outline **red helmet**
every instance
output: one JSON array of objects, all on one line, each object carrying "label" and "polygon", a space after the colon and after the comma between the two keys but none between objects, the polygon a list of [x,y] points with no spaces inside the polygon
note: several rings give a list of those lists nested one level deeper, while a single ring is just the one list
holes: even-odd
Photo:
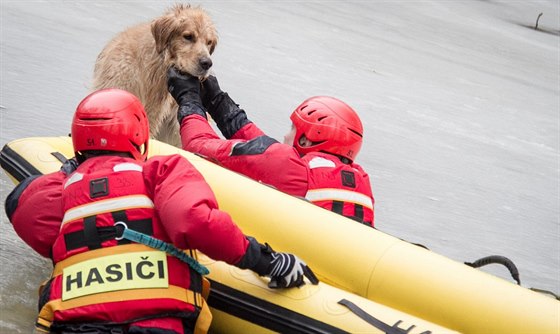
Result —
[{"label": "red helmet", "polygon": [[118,89],[104,89],[92,93],[81,101],[76,110],[72,124],[71,135],[75,153],[93,150],[100,150],[122,152],[128,152],[137,160],[142,161],[146,160],[149,140],[149,129],[147,116],[141,103],[136,96],[126,91]]},{"label": "red helmet", "polygon": [[[363,126],[358,115],[350,106],[338,99],[326,96],[316,96],[307,99],[296,108],[290,117],[296,129],[293,145],[301,155],[311,152],[322,151],[341,156],[349,159],[353,161],[360,150],[362,143]],[[300,145],[299,141],[302,135],[314,143],[314,145],[306,147]]]}]

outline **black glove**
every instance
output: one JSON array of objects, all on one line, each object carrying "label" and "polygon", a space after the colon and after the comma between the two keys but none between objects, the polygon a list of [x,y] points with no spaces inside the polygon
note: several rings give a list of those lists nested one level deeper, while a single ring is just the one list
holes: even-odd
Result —
[{"label": "black glove", "polygon": [[177,117],[180,125],[183,119],[183,118],[192,114],[197,114],[206,118],[206,112],[202,104],[200,96],[200,82],[198,78],[190,75],[182,73],[173,67],[170,67],[167,74],[167,78],[168,90],[179,106]]},{"label": "black glove", "polygon": [[200,96],[200,90],[201,86],[198,78],[186,73],[182,73],[174,67],[170,67],[167,73],[167,80],[168,90],[179,106],[188,102],[193,101],[201,103]]},{"label": "black glove", "polygon": [[303,276],[307,277],[312,284],[318,284],[319,281],[311,270],[303,261],[293,254],[276,252],[267,244],[264,245],[259,243],[253,237],[247,237],[249,244],[246,253],[242,259],[235,265],[242,269],[250,269],[262,276],[266,276],[272,278],[268,286],[271,288],[281,288],[298,287],[305,284]]},{"label": "black glove", "polygon": [[304,285],[304,276],[307,277],[312,284],[316,285],[319,281],[307,264],[293,254],[285,253],[272,253],[272,262],[270,263],[269,272],[266,276],[270,276],[271,280],[268,285],[271,288],[283,288],[298,287]]},{"label": "black glove", "polygon": [[201,97],[203,106],[207,109],[211,109],[209,107],[213,100],[215,100],[217,96],[223,92],[220,87],[216,77],[211,75],[206,78],[202,83]]},{"label": "black glove", "polygon": [[227,93],[222,91],[215,76],[209,76],[206,80],[202,82],[202,89],[201,93],[202,103],[226,139],[230,139],[237,131],[250,122],[247,118],[245,111],[238,106],[229,96]]}]

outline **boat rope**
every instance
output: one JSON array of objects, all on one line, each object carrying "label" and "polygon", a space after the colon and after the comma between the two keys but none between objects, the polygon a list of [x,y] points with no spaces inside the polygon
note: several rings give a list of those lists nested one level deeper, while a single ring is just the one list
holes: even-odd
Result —
[{"label": "boat rope", "polygon": [[[496,255],[491,255],[493,256],[488,256],[475,261],[471,263],[465,261],[465,264],[474,268],[478,268],[483,266],[489,264],[495,263],[504,265],[509,271],[512,276],[517,282],[518,285],[521,285],[519,274],[518,270],[514,263],[509,259],[505,257]],[[553,296],[556,300],[560,300],[560,296],[551,291],[542,289],[534,288],[527,288],[530,290],[541,293],[546,294]]]},{"label": "boat rope", "polygon": [[338,301],[338,304],[345,306],[352,312],[360,318],[386,334],[405,334],[410,332],[416,325],[413,325],[407,329],[399,328],[398,326],[402,321],[398,321],[392,326],[374,317],[361,308],[355,304],[346,299],[341,299],[343,300]]},{"label": "boat rope", "polygon": [[519,272],[515,264],[509,259],[503,256],[495,255],[484,257],[475,261],[471,263],[467,262],[463,263],[474,268],[478,268],[490,264],[501,264],[505,266],[509,271],[512,277],[517,283],[519,285],[521,285],[519,274]]},{"label": "boat rope", "polygon": [[[501,264],[505,266],[509,271],[513,278],[517,283],[519,285],[521,285],[519,272],[515,264],[509,259],[503,256],[492,255],[490,256],[484,257],[473,262],[465,262],[463,263],[474,268],[478,268],[490,264]],[[535,288],[527,288],[530,290],[541,293],[550,295],[556,299],[556,300],[560,300],[560,295],[554,293],[554,292],[547,290]],[[429,250],[429,248],[421,244],[417,243],[413,243],[403,239],[399,239],[409,243]]]},{"label": "boat rope", "polygon": [[124,229],[121,237],[115,238],[118,240],[123,238],[132,241],[148,246],[152,248],[161,250],[175,257],[189,265],[192,269],[201,275],[205,275],[209,274],[209,270],[195,259],[173,245],[145,234],[132,230],[127,228],[126,224],[122,222],[117,222],[114,226],[123,225]]}]

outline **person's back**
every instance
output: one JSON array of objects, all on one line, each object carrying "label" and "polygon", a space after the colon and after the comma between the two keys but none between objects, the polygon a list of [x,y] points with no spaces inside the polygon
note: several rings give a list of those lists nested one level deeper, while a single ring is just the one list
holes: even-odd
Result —
[{"label": "person's back", "polygon": [[305,198],[316,205],[363,223],[373,225],[374,220],[373,199],[368,175],[360,166],[354,163],[342,163],[339,158],[333,155],[321,152],[311,152],[302,157],[309,168],[309,178],[308,189],[305,195]]},{"label": "person's back", "polygon": [[72,124],[72,136],[76,159],[70,160],[57,172],[24,180],[11,192],[6,201],[6,212],[18,235],[38,253],[53,260],[54,268],[52,276],[41,289],[37,327],[40,331],[54,333],[160,333],[179,334],[205,331],[211,320],[204,298],[203,281],[204,268],[191,257],[198,249],[210,257],[272,278],[268,286],[275,288],[301,286],[305,275],[314,285],[318,282],[309,268],[293,254],[278,253],[250,237],[246,237],[225,212],[219,210],[214,194],[202,176],[186,159],[179,155],[159,156],[146,160],[149,142],[147,119],[139,100],[128,92],[109,89],[92,93],[78,105]]},{"label": "person's back", "polygon": [[[51,257],[55,266],[52,277],[43,287],[40,299],[38,323],[42,324],[52,332],[77,333],[87,328],[97,328],[101,334],[125,325],[129,333],[158,330],[164,328],[181,334],[194,325],[193,315],[201,313],[202,318],[209,317],[202,296],[202,282],[198,272],[178,259],[159,250],[118,237],[125,228],[176,246],[180,248],[188,248],[186,240],[172,241],[167,227],[162,224],[155,206],[160,204],[152,195],[154,187],[145,181],[156,175],[159,166],[190,168],[188,164],[181,163],[179,157],[161,157],[142,163],[130,158],[118,156],[99,156],[89,158],[83,162],[60,184],[62,211],[57,212],[50,209],[32,214],[25,213],[28,204],[25,197],[18,210],[11,218],[18,234],[29,233],[29,224],[24,224],[22,215],[28,215],[27,219],[49,215],[57,221],[61,221],[60,228],[53,241],[41,244],[40,248],[48,248],[52,242]],[[243,235],[229,236],[224,231],[209,237],[207,245],[228,240],[240,240]],[[235,247],[225,250],[230,262],[238,260],[244,251],[242,242],[237,242]],[[40,181],[32,184],[27,191],[33,191],[44,184]],[[193,197],[182,199],[186,208],[193,204]],[[175,180],[187,184],[194,180],[189,178]],[[28,244],[37,246],[35,238],[30,237]],[[193,239],[207,237],[190,233]],[[44,190],[53,190],[52,184]]]},{"label": "person's back", "polygon": [[[360,119],[354,110],[342,101],[332,97],[318,96],[307,99],[298,106],[291,115],[292,128],[281,143],[268,136],[247,118],[246,114],[226,93],[221,90],[215,77],[209,77],[203,84],[202,93],[197,78],[177,72],[173,67],[168,73],[168,83],[170,92],[179,105],[178,114],[183,149],[203,155],[227,168],[240,173],[292,195],[305,198],[317,205],[374,227],[374,200],[368,175],[354,160],[361,148],[363,128]],[[211,115],[226,140],[221,140],[207,122],[206,111]]]}]

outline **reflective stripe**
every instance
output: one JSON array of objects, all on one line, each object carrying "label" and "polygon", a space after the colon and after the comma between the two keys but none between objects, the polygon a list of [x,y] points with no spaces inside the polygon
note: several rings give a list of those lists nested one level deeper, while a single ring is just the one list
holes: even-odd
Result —
[{"label": "reflective stripe", "polygon": [[371,198],[363,194],[352,191],[343,190],[339,189],[327,188],[319,189],[309,190],[304,198],[312,202],[323,201],[339,201],[355,203],[371,209],[373,209],[373,203]]},{"label": "reflective stripe", "polygon": [[145,195],[134,195],[130,196],[126,196],[112,199],[108,199],[86,204],[69,209],[65,212],[62,224],[66,223],[73,220],[103,213],[134,208],[153,208],[154,205],[151,199]]},{"label": "reflective stripe", "polygon": [[69,186],[74,183],[82,180],[84,176],[84,174],[75,172],[77,173],[72,174],[72,176],[68,179],[64,185],[64,189],[65,189]]},{"label": "reflective stripe", "polygon": [[[53,321],[55,312],[59,312],[59,316],[64,317],[66,311],[75,312],[76,309],[99,304],[110,304],[128,301],[140,301],[144,303],[149,303],[153,300],[167,299],[171,301],[177,301],[192,305],[196,308],[208,308],[201,292],[188,289],[187,288],[171,284],[166,288],[135,288],[104,292],[90,295],[86,295],[64,301],[60,298],[50,300],[40,309],[37,321],[38,325],[48,329]],[[153,252],[153,249],[144,245],[136,244],[131,244],[111,247],[107,247],[74,255],[56,264],[52,275],[53,279],[62,279],[63,271],[71,266],[96,259],[102,259],[106,256],[118,256],[116,255],[130,256],[139,252]],[[211,316],[207,312],[201,311],[199,318],[204,316],[208,318],[202,319],[202,325],[210,323]],[[97,279],[102,276],[93,275],[96,284],[101,282]],[[149,316],[159,316],[159,314],[152,314]],[[185,306],[181,308],[185,311]],[[50,333],[49,330],[44,333]]]},{"label": "reflective stripe", "polygon": [[40,311],[39,316],[44,321],[53,321],[55,311],[62,311],[75,309],[75,308],[104,303],[113,303],[117,302],[138,300],[150,302],[150,299],[156,300],[161,299],[171,299],[181,301],[193,305],[202,305],[203,301],[200,293],[177,286],[172,285],[167,288],[145,289],[122,290],[87,296],[66,301],[59,299],[50,300]]},{"label": "reflective stripe", "polygon": [[[142,172],[143,170],[142,166],[132,163],[120,163],[122,164],[118,164],[113,167],[113,171],[117,172],[126,171],[135,171]],[[72,184],[82,180],[84,176],[84,174],[76,172],[68,179],[64,185],[64,189],[65,189]]]},{"label": "reflective stripe", "polygon": [[329,167],[333,168],[337,166],[335,164],[333,161],[320,157],[314,157],[313,159],[309,161],[309,166],[311,169],[316,168],[325,167]]},{"label": "reflective stripe", "polygon": [[135,171],[142,172],[143,170],[142,166],[132,163],[121,163],[119,164],[118,164],[113,167],[113,171],[117,172],[124,171]]}]

